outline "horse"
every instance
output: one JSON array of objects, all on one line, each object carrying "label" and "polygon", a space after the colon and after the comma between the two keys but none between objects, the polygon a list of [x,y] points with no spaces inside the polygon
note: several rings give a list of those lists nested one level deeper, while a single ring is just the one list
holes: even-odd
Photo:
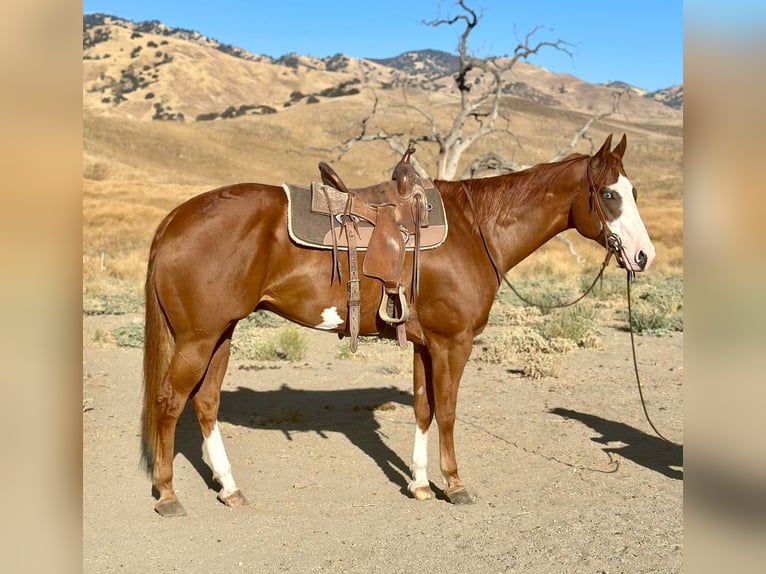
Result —
[{"label": "horse", "polygon": [[[235,482],[218,425],[220,395],[236,324],[255,310],[268,310],[299,325],[345,335],[348,315],[346,285],[330,281],[332,255],[327,251],[298,245],[290,238],[286,224],[288,201],[282,186],[239,182],[192,197],[172,210],[158,226],[150,248],[145,286],[146,306],[143,372],[142,458],[155,490],[155,510],[162,516],[186,515],[173,487],[174,438],[177,420],[190,398],[202,432],[202,455],[220,489],[216,498],[231,508],[249,503]],[[636,191],[622,166],[628,140],[625,135],[613,150],[611,134],[595,154],[572,154],[558,161],[495,177],[457,181],[433,181],[442,196],[449,229],[441,247],[420,253],[419,286],[406,323],[406,340],[413,344],[413,406],[416,425],[408,491],[415,500],[434,498],[427,473],[427,438],[434,416],[437,422],[441,473],[446,481],[444,498],[455,505],[474,502],[459,475],[453,433],[459,384],[476,336],[483,331],[503,275],[557,234],[571,228],[609,250],[616,236],[620,245],[617,263],[631,272],[648,270],[656,254],[636,205]],[[381,283],[364,275],[360,280],[359,335],[393,337],[377,313]],[[412,254],[406,254],[405,269],[412,270]],[[348,278],[348,263],[340,260],[342,274]]]}]

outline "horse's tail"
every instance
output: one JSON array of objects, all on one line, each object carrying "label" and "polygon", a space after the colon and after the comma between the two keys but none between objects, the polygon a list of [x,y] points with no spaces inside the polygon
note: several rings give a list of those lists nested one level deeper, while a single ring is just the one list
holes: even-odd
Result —
[{"label": "horse's tail", "polygon": [[147,472],[151,473],[157,444],[158,432],[158,397],[160,389],[169,367],[173,347],[173,343],[169,326],[164,312],[160,304],[155,284],[154,246],[152,246],[148,267],[145,289],[145,322],[143,372],[142,448],[141,455],[142,463]]}]

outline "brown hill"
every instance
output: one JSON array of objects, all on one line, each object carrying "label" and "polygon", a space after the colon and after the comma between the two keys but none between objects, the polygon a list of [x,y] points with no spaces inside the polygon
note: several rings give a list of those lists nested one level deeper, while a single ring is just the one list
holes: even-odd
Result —
[{"label": "brown hill", "polygon": [[[364,89],[384,90],[406,87],[457,95],[453,75],[456,57],[430,50],[411,52],[386,60],[365,60],[338,55],[322,59],[290,54],[276,60],[224,44],[193,31],[169,28],[158,22],[135,23],[110,16],[92,15],[84,19],[83,62],[83,98],[86,109],[128,117],[195,120],[200,116],[209,118],[233,108],[229,113],[273,113],[306,97],[315,102]],[[503,79],[505,93],[551,106],[593,114],[609,108],[616,83],[605,85],[590,84],[571,75],[555,73],[520,61]],[[646,98],[641,90],[621,85],[626,94],[621,103],[621,111],[628,116],[657,119],[680,120],[680,112],[658,100]],[[480,87],[487,80],[476,74],[469,79]]]}]

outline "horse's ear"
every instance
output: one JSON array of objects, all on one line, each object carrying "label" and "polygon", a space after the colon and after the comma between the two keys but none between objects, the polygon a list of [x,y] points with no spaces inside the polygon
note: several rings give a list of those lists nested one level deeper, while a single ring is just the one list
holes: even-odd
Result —
[{"label": "horse's ear", "polygon": [[610,152],[611,148],[612,134],[609,134],[606,139],[604,143],[594,156],[602,156],[605,154]]},{"label": "horse's ear", "polygon": [[626,134],[623,134],[622,138],[615,149],[613,151],[614,154],[621,159],[622,159],[626,150],[627,139],[626,138]]},{"label": "horse's ear", "polygon": [[600,173],[607,161],[607,154],[610,154],[611,147],[612,133],[606,139],[604,143],[598,151],[592,156],[589,159],[590,168],[593,173]]}]

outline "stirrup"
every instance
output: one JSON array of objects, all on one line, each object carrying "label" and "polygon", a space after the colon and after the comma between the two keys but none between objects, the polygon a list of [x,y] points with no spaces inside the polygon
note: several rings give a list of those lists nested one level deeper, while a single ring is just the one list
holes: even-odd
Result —
[{"label": "stirrup", "polygon": [[[399,285],[397,293],[393,294],[388,293],[384,287],[380,305],[378,313],[382,320],[389,324],[394,325],[404,323],[409,317],[409,309],[406,300],[404,285]],[[388,313],[388,301],[394,297],[398,297],[401,308],[401,317],[391,317]],[[394,301],[394,309],[397,307]]]}]

